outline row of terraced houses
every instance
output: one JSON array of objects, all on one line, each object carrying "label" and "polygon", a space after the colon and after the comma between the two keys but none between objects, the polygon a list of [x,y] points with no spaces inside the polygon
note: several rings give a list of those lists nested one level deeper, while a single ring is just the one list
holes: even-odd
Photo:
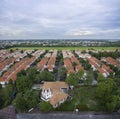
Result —
[{"label": "row of terraced houses", "polygon": [[84,69],[77,58],[75,56],[70,50],[63,50],[62,52],[63,56],[64,66],[66,68],[67,72],[67,76],[69,76],[70,73],[74,73],[79,71],[80,70],[84,70]]},{"label": "row of terraced houses", "polygon": [[[114,70],[111,70],[109,66],[106,65],[102,62],[103,60],[108,62],[114,65],[115,67],[117,63],[119,66],[120,63],[116,60],[110,57],[109,56],[109,60],[108,58],[102,58],[102,60],[98,60],[97,58],[93,57],[89,54],[87,53],[83,53],[85,54],[81,53],[81,51],[80,50],[76,50],[75,52],[79,57],[85,59],[83,60],[88,60],[90,64],[92,69],[94,70],[92,71],[97,71],[105,77],[108,77],[111,73],[114,74],[116,73],[112,71]],[[117,62],[113,64],[110,59],[112,59],[115,61],[113,62]]]},{"label": "row of terraced houses", "polygon": [[[19,72],[24,69],[26,70],[26,69],[30,67],[39,56],[45,52],[45,51],[42,50],[34,52],[33,54],[32,51],[33,50],[28,50],[30,51],[25,51],[24,53],[20,53],[20,51],[16,51],[13,53],[11,54],[13,55],[8,55],[12,53],[10,53],[7,51],[5,52],[4,50],[4,53],[3,58],[1,54],[1,59],[5,59],[3,60],[1,60],[0,63],[0,72],[1,76],[0,78],[0,82],[4,87],[5,83],[7,83],[10,79],[14,81],[15,81],[17,77],[16,77],[18,72]],[[26,58],[27,54],[31,54],[32,56],[31,58],[27,57]]]},{"label": "row of terraced houses", "polygon": [[[44,55],[41,60],[37,63],[37,70],[40,71],[46,69],[50,72],[54,72],[53,71],[55,67],[58,50],[51,50],[46,53],[46,51],[44,50],[37,50],[35,51],[31,50],[27,50],[22,53],[21,51],[17,50],[13,52],[9,52],[8,50],[0,50],[0,83],[4,86],[11,78],[14,82],[15,81],[17,77],[17,73],[24,69],[26,70],[27,69],[32,66],[36,59],[38,59],[43,53]],[[91,67],[94,71],[98,71],[100,73],[105,77],[108,77],[111,73],[116,74],[110,68],[109,66],[105,65],[105,63],[103,63],[103,61],[116,67],[120,68],[120,58],[116,59],[114,59],[111,57],[105,57],[107,58],[102,57],[100,61],[96,58],[90,55],[88,52],[83,54],[81,51],[82,50],[75,50],[75,54],[70,50],[62,50],[63,59],[64,67],[66,68],[67,72],[67,76],[69,76],[71,72],[72,73],[76,73],[80,70],[83,70],[84,72],[84,76],[88,75],[87,74],[84,68],[80,62],[79,63],[79,58],[83,58],[84,60],[88,60],[89,64],[90,62]],[[60,82],[56,81],[58,82],[45,82],[43,85],[42,89],[42,93],[41,98],[46,101],[49,101],[55,108],[65,101],[68,97],[68,93],[69,85],[64,82]],[[28,57],[28,55],[29,54],[32,56]]]},{"label": "row of terraced houses", "polygon": [[47,53],[45,55],[40,61],[37,65],[37,66],[38,71],[45,70],[43,69],[48,69],[48,71],[53,72],[54,68],[55,68],[55,64],[57,56],[57,50],[52,50]]},{"label": "row of terraced houses", "polygon": [[[0,50],[0,83],[3,84],[4,84],[10,80],[8,79],[16,80],[16,74],[23,69],[25,69],[29,68],[32,63],[42,54],[45,53],[45,50],[38,50],[34,52],[31,50],[27,50],[22,53],[21,52],[17,50],[11,53],[9,51],[5,50]],[[119,57],[118,59],[114,59],[111,57],[101,58],[101,60],[96,59],[98,58],[93,57],[88,53],[84,53],[84,54],[79,50],[75,50],[75,52],[78,56],[79,58],[83,58],[84,60],[88,60],[93,70],[95,71],[95,70],[102,74],[104,77],[108,77],[111,73],[115,74],[116,73],[112,71],[109,66],[106,66],[103,62],[103,61],[107,63],[115,66],[116,67],[120,68]],[[84,69],[79,61],[72,51],[68,50],[63,50],[62,53],[63,57],[64,67],[65,67],[67,71],[67,75],[68,77],[70,73],[74,73],[79,71],[77,70],[84,70]],[[57,56],[57,50],[52,50],[50,51],[44,55],[44,56],[37,65],[37,66],[38,71],[45,70],[43,69],[48,69],[48,71],[53,72],[54,68],[55,68],[55,64]],[[26,58],[27,54],[32,54],[32,56],[31,58],[27,57]]]}]

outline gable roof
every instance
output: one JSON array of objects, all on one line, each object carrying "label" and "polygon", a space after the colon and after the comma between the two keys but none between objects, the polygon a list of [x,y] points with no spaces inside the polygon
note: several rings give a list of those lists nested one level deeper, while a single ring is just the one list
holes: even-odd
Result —
[{"label": "gable roof", "polygon": [[46,90],[49,89],[54,90],[52,91],[59,90],[61,88],[68,88],[68,84],[66,82],[62,82],[56,81],[58,82],[45,82],[43,86],[42,85],[42,90]]},{"label": "gable roof", "polygon": [[42,90],[46,90],[50,89],[52,93],[52,96],[49,101],[52,106],[53,104],[53,106],[57,104],[64,99],[67,99],[68,95],[69,94],[67,94],[60,89],[64,88],[68,89],[69,87],[67,83],[66,82],[62,82],[56,81],[58,82],[45,82],[43,86],[42,85]]}]

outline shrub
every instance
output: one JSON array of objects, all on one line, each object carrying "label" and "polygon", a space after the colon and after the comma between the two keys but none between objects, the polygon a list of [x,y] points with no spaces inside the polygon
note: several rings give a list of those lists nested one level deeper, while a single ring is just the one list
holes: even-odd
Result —
[{"label": "shrub", "polygon": [[47,112],[55,110],[54,109],[50,103],[49,102],[41,101],[39,105],[40,110],[44,112]]},{"label": "shrub", "polygon": [[88,111],[89,109],[87,105],[78,105],[75,107],[79,109],[79,111]]}]

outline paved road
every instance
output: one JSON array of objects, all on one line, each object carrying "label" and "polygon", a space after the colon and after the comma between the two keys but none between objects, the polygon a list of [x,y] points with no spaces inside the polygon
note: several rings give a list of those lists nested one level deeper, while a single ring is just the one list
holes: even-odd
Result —
[{"label": "paved road", "polygon": [[106,115],[108,114],[104,115],[99,115],[87,114],[83,114],[79,115],[81,114],[76,114],[62,113],[55,114],[54,112],[54,114],[52,113],[50,114],[49,112],[48,114],[44,113],[45,114],[41,113],[43,114],[17,114],[17,119],[120,119],[120,115],[116,114],[112,114]]},{"label": "paved road", "polygon": [[60,77],[61,73],[62,62],[60,61],[57,67],[58,70],[57,75],[57,81],[60,81]]}]

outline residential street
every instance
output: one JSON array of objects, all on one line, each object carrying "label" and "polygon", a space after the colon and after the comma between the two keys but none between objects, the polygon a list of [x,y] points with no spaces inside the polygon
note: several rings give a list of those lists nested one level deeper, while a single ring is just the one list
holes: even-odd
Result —
[{"label": "residential street", "polygon": [[57,67],[58,70],[57,75],[57,81],[60,81],[60,76],[61,72],[62,62],[60,61]]},{"label": "residential street", "polygon": [[83,112],[83,114],[79,114],[67,113],[49,113],[45,114],[47,113],[44,113],[40,114],[17,114],[17,119],[120,119],[120,115],[118,114],[111,114],[101,115],[103,114],[99,115],[96,115],[88,113],[84,114]]}]

